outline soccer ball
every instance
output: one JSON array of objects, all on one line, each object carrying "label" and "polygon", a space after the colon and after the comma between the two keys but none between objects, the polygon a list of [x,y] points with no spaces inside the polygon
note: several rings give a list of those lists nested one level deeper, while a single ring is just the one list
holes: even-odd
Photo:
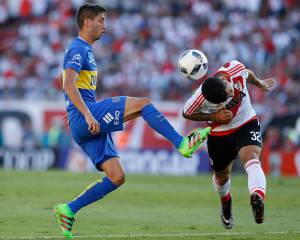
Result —
[{"label": "soccer ball", "polygon": [[178,69],[181,74],[185,77],[192,80],[198,80],[205,76],[207,72],[208,68],[208,62],[207,58],[201,51],[192,49],[193,50],[188,50],[183,53],[180,57],[178,61]]}]

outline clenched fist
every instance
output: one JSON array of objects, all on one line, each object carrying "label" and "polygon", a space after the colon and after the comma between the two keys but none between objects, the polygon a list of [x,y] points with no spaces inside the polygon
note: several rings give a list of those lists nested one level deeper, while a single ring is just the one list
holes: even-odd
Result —
[{"label": "clenched fist", "polygon": [[213,122],[217,122],[219,123],[226,124],[230,122],[233,117],[233,116],[232,112],[226,109],[222,109],[217,112],[212,114],[212,118]]},{"label": "clenched fist", "polygon": [[88,114],[85,118],[86,121],[88,125],[88,130],[94,135],[100,132],[100,125],[98,121],[90,114]]}]

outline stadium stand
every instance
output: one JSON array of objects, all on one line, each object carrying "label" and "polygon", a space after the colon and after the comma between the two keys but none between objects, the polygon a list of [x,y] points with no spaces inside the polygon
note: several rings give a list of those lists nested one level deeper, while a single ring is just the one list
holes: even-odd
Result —
[{"label": "stadium stand", "polygon": [[[209,73],[213,73],[220,65],[231,59],[238,59],[261,77],[276,77],[277,83],[275,88],[268,96],[250,86],[250,91],[255,108],[260,117],[264,128],[275,117],[280,117],[299,113],[300,99],[300,3],[296,0],[255,0],[249,1],[227,0],[222,1],[172,0],[141,1],[137,0],[109,0],[97,2],[102,3],[109,9],[107,17],[108,29],[101,42],[95,45],[95,56],[101,69],[98,91],[99,98],[106,96],[119,95],[148,96],[155,101],[184,101],[190,93],[191,82],[183,80],[176,70],[177,59],[182,51],[193,48],[200,49],[209,57]],[[77,31],[73,19],[76,10],[85,0],[20,0],[16,1],[2,0],[0,6],[0,100],[20,99],[31,100],[48,99],[53,101],[62,97],[58,75],[62,67],[63,51]],[[270,134],[264,134],[267,138],[279,131],[284,141],[288,141],[295,147],[300,145],[299,130],[292,128],[284,130],[274,125]]]}]

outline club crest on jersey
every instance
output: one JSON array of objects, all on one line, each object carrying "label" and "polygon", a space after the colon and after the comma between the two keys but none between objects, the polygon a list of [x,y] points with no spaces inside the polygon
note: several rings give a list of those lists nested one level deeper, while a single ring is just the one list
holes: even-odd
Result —
[{"label": "club crest on jersey", "polygon": [[238,91],[242,91],[243,87],[241,83],[239,81],[234,84],[234,88],[238,90]]},{"label": "club crest on jersey", "polygon": [[229,64],[231,63],[227,62],[222,66],[225,68],[227,68],[231,65]]}]

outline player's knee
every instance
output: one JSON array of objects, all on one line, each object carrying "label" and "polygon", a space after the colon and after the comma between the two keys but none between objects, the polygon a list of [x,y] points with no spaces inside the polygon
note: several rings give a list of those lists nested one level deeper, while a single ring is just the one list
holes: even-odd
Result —
[{"label": "player's knee", "polygon": [[241,162],[245,165],[249,160],[255,159],[259,159],[260,154],[258,152],[252,151],[247,151],[243,153],[244,154],[240,156],[240,158]]},{"label": "player's knee", "polygon": [[108,176],[114,184],[119,186],[125,183],[125,173],[121,172],[113,174],[110,176]]},{"label": "player's knee", "polygon": [[147,105],[151,103],[150,99],[145,97],[146,98],[140,98],[139,101],[139,105],[140,109],[141,109]]},{"label": "player's knee", "polygon": [[219,185],[221,186],[225,184],[229,179],[229,174],[219,174],[221,175],[215,174],[215,182]]},{"label": "player's knee", "polygon": [[259,159],[261,150],[261,148],[257,146],[245,146],[247,147],[243,147],[239,152],[239,157],[242,163],[243,161],[244,165],[247,161],[254,159]]}]

